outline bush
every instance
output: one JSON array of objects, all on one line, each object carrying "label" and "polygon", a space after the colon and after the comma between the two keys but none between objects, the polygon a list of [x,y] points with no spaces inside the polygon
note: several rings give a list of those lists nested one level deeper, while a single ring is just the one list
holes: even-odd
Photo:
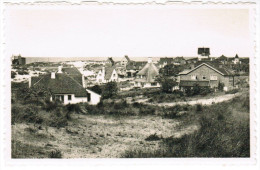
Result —
[{"label": "bush", "polygon": [[223,91],[224,87],[224,83],[219,82],[218,85],[218,90]]},{"label": "bush", "polygon": [[60,106],[60,103],[58,101],[52,102],[47,100],[46,102],[45,100],[45,103],[43,107],[43,109],[47,111],[48,112],[54,111],[56,109]]},{"label": "bush", "polygon": [[81,109],[80,104],[69,104],[65,106],[67,107],[66,108],[68,112],[82,113],[80,112],[82,112]]},{"label": "bush", "polygon": [[234,94],[240,91],[237,89],[231,89],[233,90],[226,91],[225,94]]},{"label": "bush", "polygon": [[178,105],[175,105],[175,106],[167,108],[163,108],[163,117],[166,118],[173,119],[178,117],[179,115],[178,113],[185,111],[188,111],[189,110],[189,106],[187,105],[182,106]]},{"label": "bush", "polygon": [[16,72],[12,71],[11,72],[11,78],[15,78],[16,74]]},{"label": "bush", "polygon": [[102,98],[107,99],[117,95],[118,91],[117,83],[115,82],[110,82],[106,83],[103,90],[102,91]]},{"label": "bush", "polygon": [[203,108],[204,107],[200,104],[197,104],[196,106],[196,110],[197,112],[201,112]]},{"label": "bush", "polygon": [[39,115],[38,110],[39,110],[38,107],[31,105],[25,106],[17,105],[13,105],[11,109],[11,122],[12,124],[24,122],[29,123],[34,123],[41,124],[43,122],[43,118]]},{"label": "bush", "polygon": [[55,111],[51,112],[51,113],[48,123],[49,126],[59,128],[64,127],[68,125],[68,121],[70,118],[65,114],[68,114],[64,112],[61,108],[57,108]]},{"label": "bush", "polygon": [[55,150],[50,152],[48,157],[51,158],[62,158],[62,154],[60,150]]},{"label": "bush", "polygon": [[161,139],[161,137],[159,137],[156,133],[154,134],[153,134],[149,136],[146,138],[144,139],[147,141],[156,141]]}]

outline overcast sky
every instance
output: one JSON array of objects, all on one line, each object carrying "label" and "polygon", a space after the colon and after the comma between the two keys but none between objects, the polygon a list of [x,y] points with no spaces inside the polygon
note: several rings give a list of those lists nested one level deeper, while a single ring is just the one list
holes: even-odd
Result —
[{"label": "overcast sky", "polygon": [[165,56],[197,56],[197,47],[210,47],[211,51],[211,56],[219,56],[223,54],[227,56],[235,56],[236,52],[240,57],[248,57],[253,56],[253,42],[250,36],[249,25],[249,11],[245,9],[177,9],[172,6],[125,6],[75,6],[71,7],[65,6],[38,7],[34,6],[27,7],[21,6],[6,7],[5,20],[6,55],[10,56],[13,54],[20,54],[26,57],[69,57],[120,56],[128,55],[132,57],[143,57],[152,56],[156,57]]}]

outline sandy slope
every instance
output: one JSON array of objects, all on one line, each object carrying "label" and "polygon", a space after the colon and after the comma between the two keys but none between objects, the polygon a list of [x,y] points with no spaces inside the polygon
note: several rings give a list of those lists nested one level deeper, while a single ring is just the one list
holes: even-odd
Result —
[{"label": "sandy slope", "polygon": [[47,128],[43,127],[42,130],[37,130],[37,132],[33,133],[25,129],[33,126],[29,124],[17,124],[12,126],[12,139],[16,141],[21,141],[22,144],[27,144],[41,148],[45,153],[41,156],[41,152],[36,155],[32,153],[29,157],[44,157],[52,150],[57,149],[61,151],[64,158],[79,158],[116,157],[120,157],[126,150],[141,147],[150,147],[154,148],[158,147],[159,141],[144,141],[148,136],[155,133],[159,136],[166,137],[174,136],[179,137],[185,134],[191,133],[198,128],[195,125],[181,126],[181,122],[171,119],[166,119],[156,116],[130,116],[117,118],[113,117],[92,115],[73,115],[73,120],[68,127],[59,129],[55,128]]}]

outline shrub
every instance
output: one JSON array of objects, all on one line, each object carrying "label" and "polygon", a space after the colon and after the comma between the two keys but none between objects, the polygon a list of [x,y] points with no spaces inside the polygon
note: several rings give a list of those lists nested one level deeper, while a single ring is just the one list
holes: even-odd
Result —
[{"label": "shrub", "polygon": [[65,106],[67,107],[66,108],[68,112],[74,112],[78,113],[82,112],[81,109],[80,104],[69,104]]},{"label": "shrub", "polygon": [[196,107],[196,111],[198,112],[202,111],[203,108],[201,104],[197,104]]},{"label": "shrub", "polygon": [[167,108],[163,108],[163,117],[166,118],[173,119],[179,116],[179,115],[178,113],[183,111],[187,111],[189,110],[189,106],[187,105],[182,106],[178,105],[175,105],[175,106]]},{"label": "shrub", "polygon": [[226,91],[225,94],[234,94],[240,91],[237,89],[231,89],[233,90]]},{"label": "shrub", "polygon": [[218,85],[218,90],[223,91],[224,87],[224,83],[219,82]]},{"label": "shrub", "polygon": [[156,141],[161,139],[161,137],[159,137],[156,133],[154,134],[153,134],[149,136],[146,138],[144,139],[147,141]]},{"label": "shrub", "polygon": [[43,107],[43,109],[47,111],[48,112],[50,112],[58,108],[60,104],[58,101],[52,102],[48,100],[46,101],[45,102],[45,103]]},{"label": "shrub", "polygon": [[16,72],[12,71],[11,72],[11,78],[15,78],[16,74]]},{"label": "shrub", "polygon": [[62,158],[62,154],[60,150],[54,150],[50,152],[48,157],[51,158]]},{"label": "shrub", "polygon": [[11,109],[11,122],[12,124],[24,122],[29,123],[34,123],[41,124],[43,122],[43,118],[39,115],[38,110],[39,110],[38,107],[31,105],[26,106],[22,106],[14,105]]},{"label": "shrub", "polygon": [[118,90],[117,83],[115,82],[110,82],[106,83],[102,91],[102,97],[105,99],[107,99],[117,95]]}]

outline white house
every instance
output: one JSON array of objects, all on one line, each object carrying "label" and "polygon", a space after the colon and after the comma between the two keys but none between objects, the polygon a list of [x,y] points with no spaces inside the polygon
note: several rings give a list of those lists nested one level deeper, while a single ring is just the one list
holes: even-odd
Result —
[{"label": "white house", "polygon": [[148,58],[148,63],[144,66],[142,70],[140,70],[137,74],[137,76],[135,80],[135,85],[133,86],[138,87],[145,88],[160,87],[159,81],[158,83],[156,80],[156,76],[160,75],[159,74],[159,72],[156,66],[152,63],[152,59],[150,58]]},{"label": "white house", "polygon": [[129,62],[131,62],[130,58],[126,55],[127,56],[124,56],[122,60],[121,59],[120,63],[122,66],[126,66]]},{"label": "white house", "polygon": [[240,63],[240,61],[238,56],[237,53],[233,60],[233,63],[236,64]]},{"label": "white house", "polygon": [[61,72],[60,68],[59,71],[55,73],[55,72],[37,77],[32,77],[29,81],[29,87],[43,87],[47,89],[48,89],[51,94],[50,101],[60,100],[63,104],[72,104],[84,102],[82,103],[96,104],[100,102],[101,96],[98,94],[88,89],[85,89],[82,84],[83,82],[79,80],[75,79],[68,74]]},{"label": "white house", "polygon": [[96,77],[96,81],[98,84],[105,83],[113,81],[117,82],[118,80],[118,74],[116,70],[115,66],[111,66],[113,67],[103,67],[98,73]]}]

